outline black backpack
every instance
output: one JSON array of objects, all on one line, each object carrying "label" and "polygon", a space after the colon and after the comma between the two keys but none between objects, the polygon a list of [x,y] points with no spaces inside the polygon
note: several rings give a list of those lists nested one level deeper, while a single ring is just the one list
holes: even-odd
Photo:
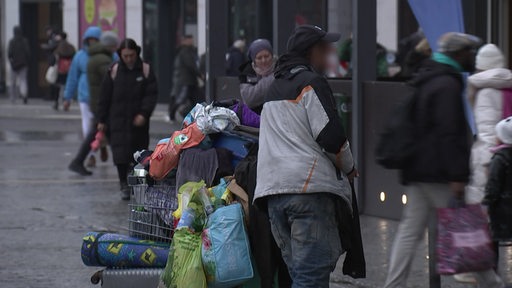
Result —
[{"label": "black backpack", "polygon": [[414,119],[418,93],[418,86],[412,82],[407,84],[408,89],[406,94],[400,102],[394,108],[383,131],[380,135],[379,139],[377,143],[375,152],[376,162],[387,169],[397,169],[401,170],[405,168],[410,159],[414,154],[416,150],[416,124]]}]

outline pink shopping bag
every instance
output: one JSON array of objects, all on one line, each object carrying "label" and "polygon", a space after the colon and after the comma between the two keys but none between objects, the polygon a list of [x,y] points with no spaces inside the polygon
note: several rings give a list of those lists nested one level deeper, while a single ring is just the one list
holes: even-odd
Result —
[{"label": "pink shopping bag", "polygon": [[459,208],[448,208],[438,209],[437,264],[437,273],[444,275],[451,275],[459,273],[472,272],[487,270],[493,268],[495,264],[495,254],[491,241],[487,217],[484,213],[481,205],[469,205]]}]

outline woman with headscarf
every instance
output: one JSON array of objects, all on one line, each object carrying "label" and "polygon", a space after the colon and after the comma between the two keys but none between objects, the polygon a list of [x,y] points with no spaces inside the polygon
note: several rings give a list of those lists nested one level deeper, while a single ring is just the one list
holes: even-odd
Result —
[{"label": "woman with headscarf", "polygon": [[107,132],[113,155],[114,163],[117,167],[123,200],[130,200],[130,191],[127,184],[127,176],[133,162],[133,153],[148,148],[149,142],[149,121],[157,102],[157,84],[155,76],[149,65],[143,62],[140,56],[141,49],[133,39],[125,39],[121,44],[117,52],[120,57],[119,62],[113,65],[104,80],[98,108],[99,119],[98,130]]},{"label": "woman with headscarf", "polygon": [[274,58],[272,52],[272,47],[269,41],[265,39],[257,39],[250,44],[248,52],[249,61],[240,67],[241,73],[239,77],[240,83],[240,91],[243,102],[250,108],[259,114],[261,112],[264,102],[265,95],[274,79]]}]

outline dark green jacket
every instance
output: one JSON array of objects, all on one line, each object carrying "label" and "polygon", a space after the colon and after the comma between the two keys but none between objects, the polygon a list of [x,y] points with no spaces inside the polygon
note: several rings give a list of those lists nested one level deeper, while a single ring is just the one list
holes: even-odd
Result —
[{"label": "dark green jacket", "polygon": [[92,112],[97,118],[98,104],[101,93],[101,88],[104,78],[113,62],[113,55],[111,51],[107,49],[104,45],[98,43],[91,46],[88,51],[89,56],[89,60],[87,66],[87,75],[89,86],[90,100],[89,104]]}]

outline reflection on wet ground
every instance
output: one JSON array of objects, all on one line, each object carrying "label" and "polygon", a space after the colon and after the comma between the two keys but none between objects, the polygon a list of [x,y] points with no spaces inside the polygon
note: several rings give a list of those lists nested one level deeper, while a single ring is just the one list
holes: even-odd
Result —
[{"label": "reflection on wet ground", "polygon": [[[0,132],[0,142],[15,143],[30,141],[53,141],[69,143],[79,141],[82,137],[80,132],[58,131],[15,131],[5,130]],[[161,133],[151,133],[150,135],[151,139],[156,141],[160,139],[169,137],[169,134]]]}]

